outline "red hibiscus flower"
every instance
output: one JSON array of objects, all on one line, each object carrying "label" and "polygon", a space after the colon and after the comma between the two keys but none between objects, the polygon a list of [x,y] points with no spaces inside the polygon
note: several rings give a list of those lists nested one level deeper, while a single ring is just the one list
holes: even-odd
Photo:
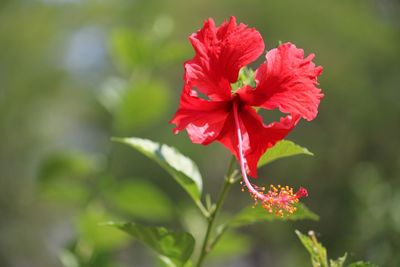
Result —
[{"label": "red hibiscus flower", "polygon": [[[303,50],[290,43],[285,43],[267,53],[265,62],[261,64],[255,73],[255,87],[246,84],[233,93],[231,85],[237,81],[240,69],[258,58],[264,51],[264,42],[259,32],[241,23],[237,25],[235,17],[231,17],[229,21],[225,21],[221,26],[217,27],[212,19],[205,21],[203,28],[188,37],[196,53],[192,59],[184,63],[185,72],[184,77],[184,84],[179,108],[171,121],[175,125],[174,134],[185,129],[193,143],[207,145],[215,141],[222,143],[237,159],[241,166],[244,183],[254,198],[261,200],[265,207],[269,210],[268,202],[274,207],[290,210],[285,205],[307,194],[304,188],[300,190],[294,195],[291,188],[271,188],[267,193],[250,183],[246,173],[256,178],[257,174],[257,163],[266,150],[285,137],[295,126],[302,117],[309,121],[316,117],[318,106],[323,95],[317,87],[317,77],[322,73],[322,67],[316,66],[312,61],[314,54],[304,57]],[[265,125],[261,116],[257,114],[255,107],[271,110],[276,108],[287,114],[278,121]]]}]

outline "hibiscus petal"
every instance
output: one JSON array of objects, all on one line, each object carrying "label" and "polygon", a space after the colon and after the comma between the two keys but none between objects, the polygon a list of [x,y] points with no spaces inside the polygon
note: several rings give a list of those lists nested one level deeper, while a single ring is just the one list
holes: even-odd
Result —
[{"label": "hibiscus petal", "polygon": [[238,141],[236,132],[236,128],[233,111],[231,112],[226,119],[225,123],[217,139],[220,143],[230,150],[230,151],[236,158],[239,162],[239,156]]},{"label": "hibiscus petal", "polygon": [[305,58],[303,50],[290,43],[284,43],[277,48],[269,51],[266,56],[267,61],[260,66],[257,71],[255,77],[257,85],[255,89],[248,86],[244,87],[238,92],[241,99],[251,105],[271,109],[277,108],[284,113],[297,114],[309,121],[315,118],[318,112],[318,107],[323,95],[318,87],[317,78],[322,73],[322,67],[316,67],[312,61],[314,53]]},{"label": "hibiscus petal", "polygon": [[[275,143],[283,139],[295,126],[300,119],[300,116],[296,115],[289,115],[283,118],[278,122],[274,122],[268,125],[264,125],[261,116],[257,114],[253,108],[248,106],[242,106],[239,111],[241,133],[242,133],[244,155],[248,172],[253,177],[257,177],[257,164],[260,158],[268,148],[272,147]],[[227,118],[224,126],[217,140],[230,150],[233,155],[239,160],[239,153],[236,127],[232,111],[231,113]]]},{"label": "hibiscus petal", "polygon": [[203,28],[197,32],[193,34],[189,38],[196,53],[195,57],[184,64],[185,68],[184,81],[191,88],[195,88],[213,100],[227,100],[231,98],[231,89],[230,84],[236,82],[240,68],[250,63],[259,57],[264,52],[264,44],[261,35],[254,29],[249,28],[245,25],[241,23],[237,25],[235,17],[231,17],[229,22],[225,21],[220,27],[216,27],[212,18],[205,21]]},{"label": "hibiscus petal", "polygon": [[189,137],[193,143],[196,143],[206,145],[215,140],[220,133],[221,130],[229,113],[229,109],[230,103],[225,101],[208,101],[197,97],[195,93],[186,87],[183,91],[179,108],[170,122],[176,125],[174,132],[175,134],[186,128]]},{"label": "hibiscus petal", "polygon": [[262,119],[253,108],[247,107],[241,111],[240,116],[248,135],[249,143],[248,150],[245,150],[245,156],[249,173],[252,177],[257,177],[257,165],[260,158],[266,151],[269,148],[273,146],[277,142],[283,139],[296,125],[300,118],[298,115],[291,115],[281,118],[279,122],[274,122],[265,126],[262,121]]}]

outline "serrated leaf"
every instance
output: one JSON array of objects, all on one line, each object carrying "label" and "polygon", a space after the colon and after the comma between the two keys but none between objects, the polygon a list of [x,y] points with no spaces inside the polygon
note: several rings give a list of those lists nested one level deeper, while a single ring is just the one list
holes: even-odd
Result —
[{"label": "serrated leaf", "polygon": [[346,267],[378,267],[377,265],[367,262],[359,261],[357,262],[351,263],[351,264]]},{"label": "serrated leaf", "polygon": [[184,232],[179,232],[171,231],[163,227],[156,227],[146,226],[135,223],[123,223],[109,222],[108,225],[116,227],[124,231],[143,243],[155,251],[163,262],[169,266],[173,266],[177,267],[184,266],[192,254],[195,245],[195,241],[191,234]]},{"label": "serrated leaf", "polygon": [[233,227],[238,227],[250,224],[261,222],[269,221],[273,221],[280,220],[278,221],[297,220],[302,220],[306,219],[313,220],[318,220],[319,216],[311,211],[302,203],[298,203],[296,206],[298,210],[293,214],[288,215],[283,217],[277,216],[273,213],[269,213],[263,208],[259,204],[255,207],[248,207],[243,210],[228,224]]},{"label": "serrated leaf", "polygon": [[276,160],[282,158],[289,157],[297,155],[301,155],[301,154],[313,156],[314,154],[311,152],[306,148],[300,146],[291,141],[287,140],[282,140],[278,142],[273,146],[273,147],[269,149],[263,154],[258,163],[258,168],[259,168]]},{"label": "serrated leaf", "polygon": [[113,138],[113,140],[122,143],[127,144],[156,162],[170,174],[184,189],[198,205],[201,205],[200,201],[202,189],[202,178],[197,166],[192,160],[182,154],[174,148],[166,145],[157,143],[146,139],[131,137],[133,138]]},{"label": "serrated leaf", "polygon": [[295,232],[298,237],[303,245],[307,250],[309,253],[311,257],[312,265],[314,267],[329,267],[327,259],[327,253],[325,247],[323,247],[321,243],[317,242],[317,241],[314,235],[314,239],[308,236],[301,233],[300,231],[296,230]]},{"label": "serrated leaf", "polygon": [[330,267],[343,267],[344,263],[345,262],[347,257],[347,253],[346,253],[341,257],[340,257],[336,260],[332,260],[331,258],[330,262]]}]

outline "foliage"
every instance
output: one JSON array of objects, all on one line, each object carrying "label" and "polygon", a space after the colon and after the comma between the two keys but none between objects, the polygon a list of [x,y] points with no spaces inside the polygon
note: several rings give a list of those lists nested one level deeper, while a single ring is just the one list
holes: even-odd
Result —
[{"label": "foliage", "polygon": [[181,232],[173,232],[162,227],[153,227],[145,226],[135,223],[118,223],[112,222],[107,224],[116,227],[128,233],[137,240],[139,240],[157,252],[162,260],[169,266],[183,266],[188,260],[193,252],[195,241],[193,237],[189,233]]},{"label": "foliage", "polygon": [[303,203],[299,203],[296,205],[297,211],[293,214],[286,214],[282,217],[277,216],[274,214],[268,213],[259,205],[252,207],[248,207],[239,212],[235,218],[230,222],[230,226],[234,227],[238,227],[250,224],[261,222],[265,222],[279,220],[283,221],[292,220],[302,220],[306,219],[313,220],[318,220],[319,216],[314,213],[307,208]]},{"label": "foliage", "polygon": [[202,189],[202,179],[198,168],[193,161],[179,153],[176,149],[163,144],[159,144],[146,139],[134,138],[126,138],[122,139],[114,138],[115,141],[127,144],[145,155],[156,162],[170,174],[186,191],[199,206],[200,208],[204,209],[202,206],[200,201]]},{"label": "foliage", "polygon": [[314,154],[311,152],[306,148],[300,146],[291,141],[287,140],[282,140],[277,143],[263,155],[260,159],[258,163],[258,167],[261,167],[278,159],[297,155],[301,155],[301,154],[313,156]]},{"label": "foliage", "polygon": [[[320,243],[318,241],[313,231],[309,231],[308,236],[303,234],[299,231],[296,230],[296,234],[305,248],[306,248],[309,253],[311,257],[312,267],[343,267],[347,257],[347,253],[335,260],[330,259],[328,264],[327,252],[325,247]],[[375,265],[367,262],[359,261],[347,265],[347,267],[378,267]]]},{"label": "foliage", "polygon": [[[215,217],[220,207],[227,189],[231,185],[236,182],[236,172],[230,169],[227,175],[223,191],[217,203],[207,205],[208,209],[207,211],[201,201],[202,179],[197,167],[193,161],[180,153],[174,148],[145,139],[133,137],[129,138],[114,138],[113,140],[127,145],[146,155],[148,158],[156,162],[172,176],[188,193],[192,198],[195,204],[198,206],[209,223],[200,258],[197,266],[201,265],[204,256],[209,253],[220,240],[223,235],[230,227],[238,227],[257,222],[281,220],[281,221],[292,220],[300,220],[305,219],[318,220],[318,216],[312,212],[303,204],[298,203],[296,214],[286,214],[282,217],[268,213],[263,209],[258,206],[246,208],[226,223],[221,225],[216,228],[216,234],[211,241],[208,240]],[[110,222],[109,224],[127,232],[135,238],[140,240],[161,255],[162,260],[172,266],[183,266],[191,255],[195,241],[189,233],[173,234],[164,228],[159,228],[143,226],[135,223],[120,223]],[[267,163],[279,158],[297,154],[289,152],[291,147],[296,149],[300,148],[292,142],[284,142],[290,146],[288,149],[282,149],[285,144],[278,145],[278,148],[264,157]],[[165,245],[165,236],[169,237],[169,246]],[[308,150],[301,148],[303,152]],[[183,251],[184,247],[189,250]]]}]

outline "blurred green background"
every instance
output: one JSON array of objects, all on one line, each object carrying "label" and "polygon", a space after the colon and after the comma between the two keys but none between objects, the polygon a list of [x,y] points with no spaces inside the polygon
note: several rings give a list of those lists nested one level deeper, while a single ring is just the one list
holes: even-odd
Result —
[{"label": "blurred green background", "polygon": [[[43,0],[1,0],[0,8],[0,266],[8,267],[87,266],[99,267],[158,266],[153,254],[141,245],[131,241],[125,234],[97,224],[111,219],[132,220],[200,231],[204,225],[185,192],[158,166],[133,150],[110,142],[110,136],[138,136],[173,145],[197,162],[205,179],[205,191],[216,197],[231,155],[217,143],[206,147],[191,144],[185,133],[174,136],[168,123],[178,105],[183,73],[183,62],[194,55],[187,36],[201,27],[206,18],[213,17],[218,24],[231,15],[261,32],[268,50],[274,47],[281,41],[290,41],[316,55],[316,62],[325,68],[319,82],[325,93],[318,118],[311,123],[303,122],[287,138],[314,151],[315,157],[297,157],[276,162],[261,170],[259,184],[279,183],[307,187],[310,195],[304,202],[321,217],[320,222],[280,222],[250,226],[238,232],[230,232],[207,262],[205,266],[268,266],[273,267],[310,266],[309,258],[293,231],[314,229],[333,259],[348,251],[350,260],[366,259],[382,266],[400,266],[400,94],[399,90],[400,78],[400,2],[395,0],[335,1],[302,0],[250,1],[203,1]],[[225,206],[227,213],[236,211],[252,202],[238,186],[233,188]]]}]

